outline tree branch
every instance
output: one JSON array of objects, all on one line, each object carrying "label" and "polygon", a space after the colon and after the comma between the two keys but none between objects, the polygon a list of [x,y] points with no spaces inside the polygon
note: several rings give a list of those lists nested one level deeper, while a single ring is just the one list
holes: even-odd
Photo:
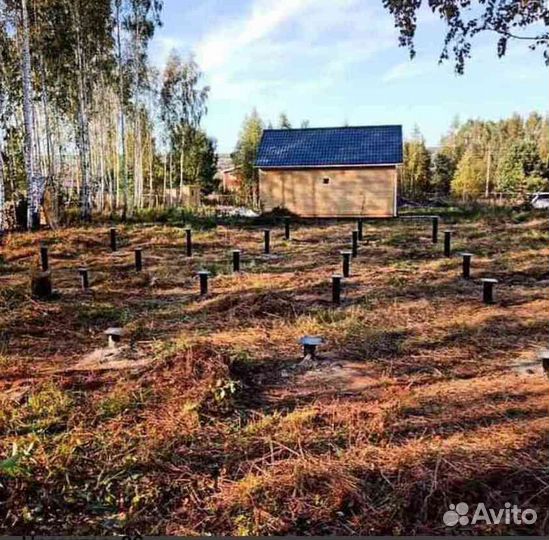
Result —
[{"label": "tree branch", "polygon": [[486,26],[485,29],[499,34],[509,38],[522,40],[539,41],[547,41],[549,44],[549,34],[543,34],[540,36],[520,36],[507,31],[505,31],[490,27]]}]

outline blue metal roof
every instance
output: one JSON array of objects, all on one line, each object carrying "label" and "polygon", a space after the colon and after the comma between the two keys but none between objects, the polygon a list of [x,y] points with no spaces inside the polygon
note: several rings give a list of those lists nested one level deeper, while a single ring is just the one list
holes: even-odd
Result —
[{"label": "blue metal roof", "polygon": [[388,125],[386,126],[374,126],[296,129],[264,129],[255,165],[260,168],[271,168],[288,167],[292,168],[305,167],[374,165],[389,165],[403,163],[402,125]]}]

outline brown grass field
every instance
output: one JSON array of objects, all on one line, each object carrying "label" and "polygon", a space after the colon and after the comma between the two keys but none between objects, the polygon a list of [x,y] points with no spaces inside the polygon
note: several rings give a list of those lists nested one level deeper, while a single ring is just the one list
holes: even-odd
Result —
[{"label": "brown grass field", "polygon": [[[549,382],[537,360],[539,350],[548,345],[549,322],[547,216],[490,211],[473,216],[448,213],[442,227],[454,230],[454,252],[473,251],[473,280],[460,279],[461,257],[444,258],[441,243],[431,244],[429,223],[399,220],[367,222],[358,258],[353,260],[340,307],[331,305],[331,275],[341,269],[339,250],[349,248],[352,222],[301,223],[294,227],[292,241],[284,241],[281,226],[273,227],[272,257],[262,255],[262,226],[224,226],[195,232],[195,256],[185,258],[183,229],[168,225],[118,225],[121,248],[114,254],[109,251],[108,225],[9,235],[0,256],[0,533],[107,534],[115,533],[264,535],[448,534],[441,518],[450,503],[465,501],[502,509],[506,502],[538,511],[536,525],[481,525],[455,528],[454,534],[549,534],[548,413]],[[56,299],[41,301],[30,298],[30,270],[38,266],[38,242],[48,242]],[[127,333],[113,363],[81,363],[85,356],[106,344],[104,329],[121,325]],[[326,338],[316,362],[303,362],[299,338],[308,333]],[[482,304],[480,277],[497,277],[496,305]],[[195,272],[204,266],[212,272],[209,296],[200,298]],[[90,267],[92,291],[81,292],[77,268],[84,264]],[[243,249],[243,273],[231,273],[229,249]],[[143,247],[144,271],[138,275],[133,268],[133,247]]]}]

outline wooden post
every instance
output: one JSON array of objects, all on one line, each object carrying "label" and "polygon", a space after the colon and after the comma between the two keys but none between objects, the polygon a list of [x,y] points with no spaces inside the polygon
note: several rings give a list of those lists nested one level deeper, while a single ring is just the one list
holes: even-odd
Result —
[{"label": "wooden post", "polygon": [[52,293],[51,271],[47,271],[34,273],[31,278],[31,292],[33,297],[40,299],[47,299],[51,297]]},{"label": "wooden post", "polygon": [[304,336],[298,341],[303,347],[303,354],[304,358],[308,357],[312,359],[316,358],[316,348],[320,345],[324,343],[324,339],[318,336]]},{"label": "wooden post", "polygon": [[125,333],[123,329],[118,327],[109,327],[104,333],[108,338],[108,347],[113,349],[117,347]]},{"label": "wooden post", "polygon": [[208,271],[204,270],[198,272],[200,284],[200,295],[203,296],[207,294],[208,294],[208,277],[211,273]]},{"label": "wooden post", "polygon": [[540,351],[538,357],[542,365],[544,371],[547,376],[549,376],[549,349],[545,349]]},{"label": "wooden post", "polygon": [[363,232],[363,219],[361,218],[360,217],[357,221],[358,240],[361,241],[365,240],[364,239]]}]

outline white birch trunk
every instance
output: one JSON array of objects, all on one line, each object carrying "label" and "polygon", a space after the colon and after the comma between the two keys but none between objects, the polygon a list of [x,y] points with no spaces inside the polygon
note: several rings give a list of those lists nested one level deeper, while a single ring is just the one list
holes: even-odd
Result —
[{"label": "white birch trunk", "polygon": [[141,208],[142,204],[143,177],[142,156],[143,152],[141,146],[142,142],[141,127],[140,94],[139,74],[140,52],[140,29],[137,11],[138,7],[134,7],[135,23],[134,46],[134,95],[135,103],[134,112],[135,116],[134,141],[134,203],[136,207]]},{"label": "white birch trunk", "polygon": [[182,135],[181,143],[180,162],[180,171],[179,186],[179,190],[178,194],[179,204],[181,204],[182,200],[183,189],[184,167],[184,143],[185,145],[184,135]]},{"label": "white birch trunk", "polygon": [[51,131],[50,126],[48,110],[49,106],[49,102],[46,84],[45,69],[42,57],[40,64],[41,72],[41,95],[44,118],[44,125],[46,140],[46,151],[47,175],[51,177],[55,174],[53,166],[53,148]]},{"label": "white birch trunk", "polygon": [[149,202],[148,204],[149,208],[153,207],[154,198],[153,187],[153,168],[154,152],[153,145],[152,132],[150,132],[149,137]]},{"label": "white birch trunk", "polygon": [[24,136],[24,149],[25,167],[27,179],[27,228],[30,230],[39,225],[39,197],[37,181],[34,171],[33,141],[34,137],[33,132],[31,75],[31,63],[29,39],[29,25],[27,7],[27,0],[21,0],[21,23],[20,27],[21,33],[22,56],[21,60],[22,68],[23,98]]},{"label": "white birch trunk", "polygon": [[34,147],[33,152],[33,157],[35,177],[37,176],[44,177],[44,171],[43,154],[41,146],[41,133],[40,118],[38,113],[37,115],[37,109],[33,101],[32,106],[33,132]]},{"label": "white birch trunk", "polygon": [[485,197],[489,199],[490,193],[491,171],[491,166],[492,160],[491,149],[489,146],[487,153],[486,177],[485,182]]},{"label": "white birch trunk", "polygon": [[173,184],[172,180],[173,176],[172,161],[172,154],[170,151],[169,158],[169,206],[170,208],[173,204]]},{"label": "white birch trunk", "polygon": [[80,192],[81,206],[81,216],[84,221],[90,221],[92,208],[91,193],[90,163],[89,140],[89,126],[87,112],[87,100],[85,95],[84,78],[85,69],[80,34],[80,18],[77,7],[77,16],[75,22],[77,43],[75,52],[76,56],[78,73],[77,75],[78,85],[78,136],[77,138],[80,161],[81,179],[81,188]]},{"label": "white birch trunk", "polygon": [[167,154],[165,154],[164,157],[163,179],[162,202],[162,206],[165,207],[167,201],[166,197],[167,181]]},{"label": "white birch trunk", "polygon": [[0,150],[0,245],[1,245],[6,226],[5,219],[5,200],[4,177],[4,166],[1,147]]},{"label": "white birch trunk", "polygon": [[141,146],[142,142],[140,120],[140,116],[139,111],[137,111],[135,120],[134,143],[134,197],[135,205],[139,208],[142,206],[141,201],[143,179],[142,154],[142,150]]},{"label": "white birch trunk", "polygon": [[127,176],[126,162],[125,143],[125,121],[123,101],[123,81],[122,58],[121,39],[120,16],[120,0],[116,0],[116,5],[117,44],[117,53],[119,84],[120,128],[120,150],[121,156],[120,160],[121,170],[121,183],[123,206],[123,218],[126,218],[128,210],[128,199]]},{"label": "white birch trunk", "polygon": [[99,203],[100,213],[104,212],[105,204],[105,133],[105,129],[103,116],[101,116],[99,124],[100,135],[99,140],[100,138],[99,161],[100,186],[99,199]]}]

